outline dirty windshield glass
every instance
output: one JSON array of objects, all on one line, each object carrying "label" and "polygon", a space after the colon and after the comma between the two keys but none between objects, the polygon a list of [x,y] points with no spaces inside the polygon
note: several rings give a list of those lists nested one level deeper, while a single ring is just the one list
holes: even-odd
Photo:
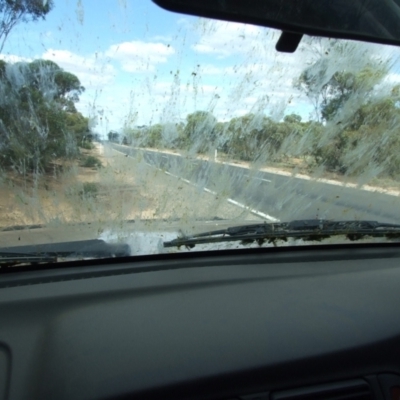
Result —
[{"label": "dirty windshield glass", "polygon": [[[0,0],[0,256],[12,254],[20,262],[60,261],[69,257],[86,258],[192,251],[193,246],[175,246],[173,240],[211,231],[252,224],[271,226],[284,222],[310,220],[314,229],[322,229],[315,221],[376,221],[380,223],[400,223],[400,67],[398,47],[305,36],[294,54],[279,53],[274,48],[281,32],[265,28],[180,15],[162,10],[150,1],[40,0]],[[214,250],[255,246],[277,246],[345,242],[356,239],[375,241],[397,240],[397,235],[326,235],[321,238],[296,233],[295,237],[283,235],[267,240],[199,243],[194,250]],[[283,229],[299,230],[299,225],[288,224]],[[345,229],[359,229],[359,225],[339,225]]]}]

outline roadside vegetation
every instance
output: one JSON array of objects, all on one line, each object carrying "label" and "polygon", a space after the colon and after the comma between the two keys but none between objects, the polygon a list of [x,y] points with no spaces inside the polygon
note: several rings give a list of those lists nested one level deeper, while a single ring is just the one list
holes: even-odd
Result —
[{"label": "roadside vegetation", "polygon": [[[307,122],[295,113],[288,114],[278,121],[265,114],[252,113],[221,122],[210,112],[200,110],[188,115],[185,122],[160,124],[143,127],[126,127],[121,137],[114,135],[108,139],[138,146],[185,151],[195,154],[213,154],[216,148],[226,159],[254,162],[258,165],[294,165],[294,160],[309,172],[329,172],[341,175],[354,176],[368,175],[369,180],[379,177],[397,178],[400,173],[400,85],[391,83],[388,63],[376,56],[361,59],[358,64],[343,62],[333,66],[327,55],[333,54],[333,60],[341,60],[351,54],[352,49],[332,39],[328,48],[323,49],[314,57],[314,61],[293,82],[293,87],[307,97],[314,110]],[[343,67],[348,65],[353,69],[348,70]]]},{"label": "roadside vegetation", "polygon": [[79,146],[86,148],[91,148],[91,139],[88,127],[88,119],[76,110],[75,103],[79,100],[79,96],[84,90],[76,76],[60,68],[56,63],[46,60],[38,60],[28,63],[23,62],[10,64],[0,60],[0,143],[1,147],[0,162],[1,167],[10,168],[20,173],[25,173],[30,171],[39,173],[47,170],[56,159],[72,159],[79,156]]},{"label": "roadside vegetation", "polygon": [[96,198],[98,194],[99,190],[99,184],[95,182],[84,182],[82,188],[79,192],[79,196],[82,198]]},{"label": "roadside vegetation", "polygon": [[90,155],[86,155],[82,160],[80,165],[83,167],[88,168],[101,168],[102,166],[102,164],[100,160],[96,156]]},{"label": "roadside vegetation", "polygon": [[[88,127],[88,120],[76,109],[75,104],[79,101],[79,97],[85,90],[76,76],[62,69],[55,63],[48,60],[38,59],[31,62],[23,62],[9,63],[0,59],[0,168],[5,171],[10,170],[19,174],[33,173],[40,174],[52,169],[54,165],[62,160],[78,159],[80,153],[79,148],[92,149],[92,136]],[[44,19],[53,6],[53,1],[23,0],[14,1],[0,0],[0,51],[13,28],[20,22],[28,22]]]}]

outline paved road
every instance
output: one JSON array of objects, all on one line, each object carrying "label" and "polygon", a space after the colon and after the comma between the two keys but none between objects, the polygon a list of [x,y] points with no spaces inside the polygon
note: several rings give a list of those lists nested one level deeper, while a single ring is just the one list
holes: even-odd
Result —
[{"label": "paved road", "polygon": [[320,217],[340,220],[347,219],[364,219],[400,223],[400,197],[319,182],[312,181],[266,172],[253,171],[246,168],[196,159],[191,159],[176,155],[147,150],[140,150],[115,144],[111,144],[115,149],[137,159],[143,159],[148,165],[162,169],[173,175],[186,179],[195,184],[246,205],[254,209],[283,221],[287,220]]}]

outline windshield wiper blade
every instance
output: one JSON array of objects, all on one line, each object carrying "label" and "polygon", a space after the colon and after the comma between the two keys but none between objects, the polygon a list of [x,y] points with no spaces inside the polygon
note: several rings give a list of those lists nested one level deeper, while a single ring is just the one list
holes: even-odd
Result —
[{"label": "windshield wiper blade", "polygon": [[13,256],[0,256],[0,267],[6,267],[18,265],[23,264],[31,264],[46,263],[50,263],[57,262],[58,257],[54,256],[43,256],[25,255],[27,256],[21,255],[17,255]]},{"label": "windshield wiper blade", "polygon": [[318,219],[310,220],[296,220],[289,222],[269,223],[235,226],[224,229],[205,232],[185,237],[180,237],[171,241],[163,243],[164,247],[174,247],[185,246],[192,248],[197,244],[203,244],[236,241],[240,241],[245,244],[257,241],[260,245],[266,241],[273,243],[278,239],[285,240],[288,238],[296,238],[306,240],[322,240],[331,236],[344,235],[350,240],[358,240],[366,236],[394,238],[400,238],[400,224],[381,223],[376,221],[369,221],[365,220],[357,221],[334,221]]},{"label": "windshield wiper blade", "polygon": [[124,257],[131,255],[131,250],[129,244],[111,244],[99,239],[75,241],[56,243],[51,243],[36,245],[17,246],[13,247],[0,248],[0,267],[12,266],[17,264],[57,262],[61,258],[65,259],[94,258]]}]

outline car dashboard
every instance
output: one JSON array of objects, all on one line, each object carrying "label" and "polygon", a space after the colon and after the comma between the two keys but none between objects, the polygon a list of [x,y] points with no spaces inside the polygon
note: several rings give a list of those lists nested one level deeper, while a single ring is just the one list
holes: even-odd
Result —
[{"label": "car dashboard", "polygon": [[397,244],[354,245],[272,248],[157,256],[78,262],[18,271],[12,269],[0,275],[0,399],[171,399],[368,400],[398,400],[400,393],[400,250]]}]

